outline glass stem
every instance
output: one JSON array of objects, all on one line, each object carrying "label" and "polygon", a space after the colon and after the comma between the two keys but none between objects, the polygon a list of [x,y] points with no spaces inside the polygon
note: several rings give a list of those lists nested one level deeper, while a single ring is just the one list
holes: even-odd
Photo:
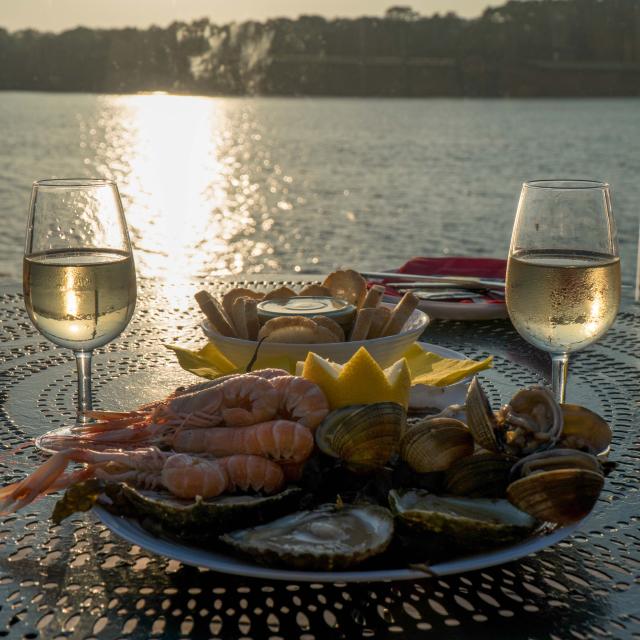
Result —
[{"label": "glass stem", "polygon": [[90,420],[85,416],[85,412],[92,410],[91,372],[92,351],[74,351],[77,368],[77,382],[78,386],[77,399],[77,423],[85,423]]},{"label": "glass stem", "polygon": [[563,353],[561,354],[552,354],[552,389],[556,398],[559,403],[564,403],[565,399],[569,357],[567,353]]}]

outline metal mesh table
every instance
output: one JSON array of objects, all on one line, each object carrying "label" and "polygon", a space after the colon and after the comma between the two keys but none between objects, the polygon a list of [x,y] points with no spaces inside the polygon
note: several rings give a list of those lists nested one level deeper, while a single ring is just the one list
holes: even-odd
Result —
[{"label": "metal mesh table", "polygon": [[[605,340],[572,360],[569,398],[604,415],[614,428],[612,459],[617,462],[593,515],[574,537],[515,563],[473,573],[414,582],[361,585],[293,584],[252,580],[191,567],[148,553],[117,538],[90,514],[77,514],[56,527],[48,521],[55,497],[46,498],[13,516],[0,518],[0,637],[23,638],[301,638],[417,637],[484,638],[640,638],[640,427],[638,420],[640,393],[640,317],[633,307],[625,309]],[[75,374],[71,352],[56,348],[32,329],[16,289],[0,289],[0,444],[6,451],[47,429],[74,421]],[[193,378],[179,369],[163,342],[203,341],[196,326],[198,315],[193,308],[178,305],[170,287],[158,292],[150,282],[142,287],[135,319],[120,339],[97,352],[94,364],[96,406],[112,409],[127,408],[161,395]],[[495,354],[495,368],[483,376],[493,404],[509,398],[516,388],[544,378],[549,367],[546,358],[523,342],[505,322],[469,324],[440,322],[430,325],[424,339],[464,352],[471,358]],[[43,459],[29,447],[0,460],[3,483],[21,478]],[[251,281],[243,284],[256,287],[270,283]],[[219,282],[209,288],[230,286]]]}]

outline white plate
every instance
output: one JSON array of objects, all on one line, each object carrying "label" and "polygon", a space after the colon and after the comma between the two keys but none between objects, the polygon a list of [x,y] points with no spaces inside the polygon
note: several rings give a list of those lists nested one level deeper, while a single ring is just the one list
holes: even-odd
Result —
[{"label": "white plate", "polygon": [[[429,577],[425,572],[408,569],[327,572],[292,570],[269,568],[219,552],[193,547],[159,538],[146,531],[133,519],[113,515],[100,507],[94,507],[94,511],[103,523],[117,535],[130,543],[138,545],[146,550],[188,565],[203,567],[224,573],[268,580],[284,580],[294,582],[341,583],[417,580]],[[431,575],[443,576],[477,570],[517,560],[554,544],[569,536],[576,530],[580,523],[557,529],[548,534],[536,536],[499,550],[441,563],[430,566]]]},{"label": "white plate", "polygon": [[[481,301],[468,303],[456,302],[428,301],[422,300],[417,307],[424,312],[432,319],[437,319],[463,321],[482,321],[508,318],[508,311],[505,303],[485,302]],[[388,301],[392,298],[386,298]]]}]

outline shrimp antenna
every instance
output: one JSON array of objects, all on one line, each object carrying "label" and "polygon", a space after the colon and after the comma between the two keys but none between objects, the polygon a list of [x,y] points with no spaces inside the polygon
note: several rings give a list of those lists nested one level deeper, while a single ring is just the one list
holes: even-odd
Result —
[{"label": "shrimp antenna", "polygon": [[259,351],[262,344],[267,336],[266,336],[259,340],[253,355],[248,364],[245,371],[246,373],[250,373],[257,360]]}]

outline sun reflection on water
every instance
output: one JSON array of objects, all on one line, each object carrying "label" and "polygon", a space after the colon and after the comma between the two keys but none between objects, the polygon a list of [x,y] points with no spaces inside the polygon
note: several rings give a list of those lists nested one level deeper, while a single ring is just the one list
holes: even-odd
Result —
[{"label": "sun reflection on water", "polygon": [[[194,281],[198,276],[230,272],[230,240],[251,222],[249,218],[227,208],[227,182],[230,177],[230,159],[221,151],[222,133],[226,129],[225,116],[218,101],[207,98],[158,95],[145,96],[124,96],[117,98],[121,121],[126,122],[125,131],[118,131],[124,164],[116,177],[120,185],[138,264],[138,272],[150,279],[158,286],[170,288],[172,297],[191,295]],[[242,270],[243,254],[235,252],[231,261],[236,270]],[[111,170],[119,165],[110,162]]]}]

